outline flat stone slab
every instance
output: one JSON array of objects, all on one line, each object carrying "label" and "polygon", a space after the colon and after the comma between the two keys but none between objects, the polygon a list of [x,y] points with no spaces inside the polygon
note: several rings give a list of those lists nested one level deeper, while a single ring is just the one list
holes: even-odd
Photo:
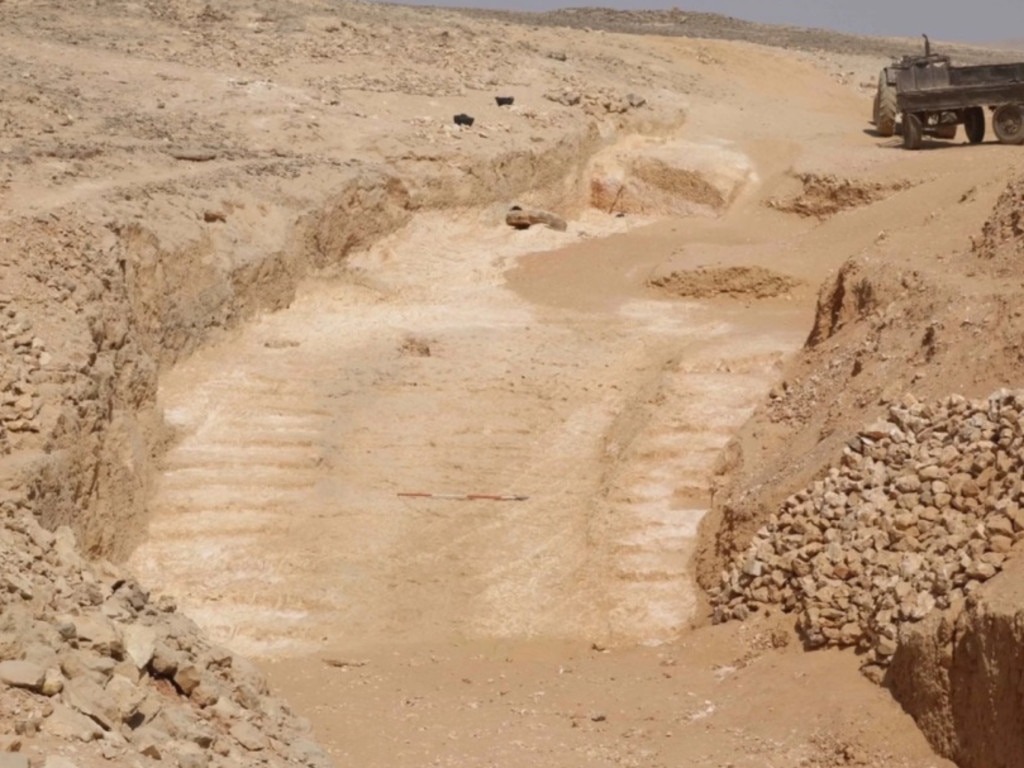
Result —
[{"label": "flat stone slab", "polygon": [[42,687],[45,677],[45,668],[27,661],[7,660],[0,663],[0,681],[8,686],[27,689],[38,692]]}]

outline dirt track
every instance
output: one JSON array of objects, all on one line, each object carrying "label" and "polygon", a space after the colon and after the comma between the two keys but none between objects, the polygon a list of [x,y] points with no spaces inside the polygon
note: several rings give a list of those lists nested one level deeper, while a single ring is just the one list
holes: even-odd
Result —
[{"label": "dirt track", "polygon": [[[12,337],[16,430],[0,433],[0,476],[5,494],[52,524],[70,521],[91,553],[125,555],[144,582],[171,596],[216,639],[258,659],[341,765],[944,765],[889,694],[861,676],[852,653],[802,653],[788,616],[710,628],[691,564],[699,549],[704,579],[720,565],[705,518],[722,471],[787,492],[827,464],[826,443],[877,405],[865,397],[810,435],[797,432],[798,416],[748,421],[791,366],[812,325],[817,286],[848,257],[884,261],[905,280],[969,244],[1020,160],[1017,148],[936,143],[915,154],[874,136],[866,122],[881,44],[801,34],[803,52],[712,39],[716,26],[692,39],[529,27],[448,12],[355,5],[327,9],[299,3],[219,9],[182,0],[157,9],[104,7],[106,24],[39,14],[27,3],[3,3],[8,80],[0,184],[19,257],[2,262],[7,305],[36,324]],[[569,219],[568,231],[514,231],[502,223],[510,201],[549,207]],[[965,369],[929,386],[984,393],[1014,371]],[[818,350],[799,409],[832,413],[812,395],[835,349]],[[526,495],[520,502],[400,497],[406,491]],[[887,377],[881,368],[855,386],[879,398]],[[451,114],[470,108],[478,118],[473,130],[453,128]],[[767,27],[741,34],[719,20],[724,37],[780,35]],[[738,539],[758,524],[754,517],[727,521]],[[515,110],[494,105],[495,91],[515,94]],[[75,52],[80,72],[50,66]],[[898,329],[910,346],[919,328]]]}]

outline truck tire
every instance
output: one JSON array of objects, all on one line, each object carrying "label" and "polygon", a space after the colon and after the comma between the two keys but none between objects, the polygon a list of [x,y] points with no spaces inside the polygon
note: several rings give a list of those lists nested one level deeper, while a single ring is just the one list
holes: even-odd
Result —
[{"label": "truck tire", "polygon": [[912,113],[904,113],[902,121],[903,125],[903,142],[904,148],[911,150],[916,150],[920,148],[922,144],[923,132],[923,125],[919,117]]},{"label": "truck tire", "polygon": [[984,109],[979,106],[967,108],[965,111],[963,120],[966,134],[970,143],[975,144],[981,143],[984,140],[986,129]]},{"label": "truck tire", "polygon": [[993,113],[993,129],[1000,143],[1015,145],[1024,142],[1024,113],[1020,105],[1008,104],[1000,107]]},{"label": "truck tire", "polygon": [[876,132],[881,136],[887,138],[893,136],[896,131],[896,123],[898,111],[896,88],[888,84],[885,70],[880,71],[876,96],[877,109],[875,111],[875,118]]}]

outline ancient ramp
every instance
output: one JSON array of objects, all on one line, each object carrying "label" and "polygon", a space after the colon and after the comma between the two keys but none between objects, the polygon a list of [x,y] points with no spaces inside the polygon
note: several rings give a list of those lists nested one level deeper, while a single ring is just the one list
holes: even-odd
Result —
[{"label": "ancient ramp", "polygon": [[[765,385],[777,376],[781,341],[798,342],[796,338],[770,323],[759,327],[723,320],[713,333],[698,341],[684,343],[677,357],[668,362],[653,394],[637,407],[644,409],[643,424],[607,474],[606,523],[601,538],[615,577],[607,584],[608,628],[613,640],[657,643],[674,640],[698,607],[697,593],[690,576],[699,523],[710,507],[712,472],[723,448],[764,396]],[[638,639],[636,627],[644,628]]]},{"label": "ancient ramp", "polygon": [[[601,310],[534,306],[504,287],[503,272],[516,255],[579,240],[579,223],[566,233],[494,229],[427,216],[352,261],[350,273],[309,288],[290,309],[262,319],[222,345],[206,350],[167,376],[161,393],[168,417],[182,437],[166,457],[153,509],[150,540],[131,559],[144,582],[160,585],[217,638],[253,656],[292,655],[324,646],[467,637],[552,637],[623,643],[666,641],[691,619],[695,601],[688,563],[698,521],[706,506],[709,467],[728,435],[769,385],[774,357],[800,340],[765,328],[755,334],[698,303],[646,299],[633,288]],[[403,492],[521,494],[529,499],[511,502],[402,497]],[[585,226],[593,234],[624,222],[597,216]],[[588,275],[580,274],[577,287],[587,291]]]}]

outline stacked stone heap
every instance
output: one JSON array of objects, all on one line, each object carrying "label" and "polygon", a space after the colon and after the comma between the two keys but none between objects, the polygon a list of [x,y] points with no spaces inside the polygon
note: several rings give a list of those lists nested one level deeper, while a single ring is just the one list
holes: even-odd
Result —
[{"label": "stacked stone heap", "polygon": [[31,321],[19,314],[9,303],[9,298],[0,293],[0,456],[10,453],[10,441],[7,433],[28,432],[39,432],[36,418],[42,403],[36,388],[31,382],[33,373],[49,363],[51,357],[41,339],[33,334]]},{"label": "stacked stone heap", "polygon": [[184,768],[257,765],[270,768],[301,765],[324,768],[332,762],[310,738],[308,724],[270,695],[264,678],[251,663],[207,641],[193,622],[177,612],[170,601],[151,602],[146,592],[127,575],[108,563],[88,564],[77,553],[73,534],[65,527],[53,533],[40,527],[33,517],[0,498],[0,763],[4,766],[54,765],[86,767],[108,761],[129,766],[161,765]]},{"label": "stacked stone heap", "polygon": [[900,624],[919,621],[933,610],[959,603],[1000,570],[1024,534],[1024,510],[1020,507],[1024,472],[1024,392],[1001,391],[980,402],[956,396],[928,405],[908,396],[890,408],[888,418],[865,429],[845,447],[841,464],[807,489],[792,496],[755,536],[747,551],[735,557],[712,595],[715,622],[744,618],[773,604],[798,615],[797,625],[809,647],[855,646],[865,654],[865,663],[886,666],[898,647]]}]

